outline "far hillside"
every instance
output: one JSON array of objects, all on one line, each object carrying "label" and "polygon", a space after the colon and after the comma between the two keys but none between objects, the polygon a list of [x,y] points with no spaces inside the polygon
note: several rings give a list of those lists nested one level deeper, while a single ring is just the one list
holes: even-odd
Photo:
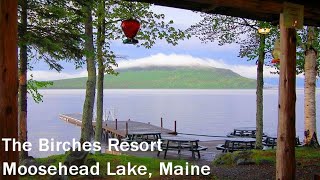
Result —
[{"label": "far hillside", "polygon": [[[150,67],[146,68],[136,68],[122,69],[118,70],[119,74],[118,76],[106,75],[104,81],[104,88],[107,89],[254,89],[256,86],[256,80],[243,77],[231,70],[207,67]],[[85,89],[86,77],[78,78],[58,80],[54,81],[54,85],[48,88],[55,89]]]}]

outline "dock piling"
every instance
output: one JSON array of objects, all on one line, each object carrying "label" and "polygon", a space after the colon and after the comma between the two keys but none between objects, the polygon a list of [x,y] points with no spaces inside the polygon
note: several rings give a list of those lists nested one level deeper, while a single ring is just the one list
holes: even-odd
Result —
[{"label": "dock piling", "polygon": [[115,124],[115,129],[118,130],[118,121],[119,120],[115,119],[116,123]]},{"label": "dock piling", "polygon": [[126,137],[128,134],[128,122],[126,122]]},{"label": "dock piling", "polygon": [[163,128],[163,118],[161,116],[161,126],[159,127]]},{"label": "dock piling", "polygon": [[177,134],[177,123],[178,122],[174,121],[174,133]]}]

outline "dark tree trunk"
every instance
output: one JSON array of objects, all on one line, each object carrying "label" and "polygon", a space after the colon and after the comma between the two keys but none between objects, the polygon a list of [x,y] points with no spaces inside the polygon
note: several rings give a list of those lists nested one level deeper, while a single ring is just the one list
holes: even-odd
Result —
[{"label": "dark tree trunk", "polygon": [[98,20],[97,41],[97,52],[98,68],[97,89],[97,115],[96,124],[95,137],[95,141],[101,142],[102,132],[103,111],[103,103],[104,75],[105,69],[103,61],[103,49],[105,35],[104,37],[105,32],[104,29],[105,29],[104,16],[104,0],[99,1],[98,14]]},{"label": "dark tree trunk", "polygon": [[86,93],[85,100],[83,108],[82,124],[81,131],[81,142],[88,141],[90,141],[92,137],[92,132],[93,130],[92,125],[93,111],[95,98],[96,74],[95,61],[94,57],[93,36],[92,11],[90,2],[89,4],[88,2],[83,8],[85,13],[85,33],[86,37],[85,41],[86,59],[88,78],[86,85]]},{"label": "dark tree trunk", "polygon": [[[19,94],[18,98],[19,100],[18,104],[19,124],[19,140],[22,144],[23,143],[27,141],[27,63],[28,59],[27,48],[27,42],[26,38],[27,28],[27,0],[21,0],[21,19],[20,40],[20,51],[19,72]],[[28,152],[22,150],[20,153],[20,162],[21,162],[28,157]]]},{"label": "dark tree trunk", "polygon": [[[18,0],[0,0],[0,126],[0,139],[5,138],[13,138],[18,140],[18,78],[17,43],[17,10]],[[14,180],[20,178],[17,176],[4,176],[2,170],[2,166],[3,162],[16,162],[18,167],[19,161],[19,152],[12,149],[12,145],[9,145],[9,151],[5,151],[5,145],[1,140],[0,145],[0,180]]]},{"label": "dark tree trunk", "polygon": [[263,75],[263,70],[265,54],[264,48],[265,50],[265,36],[264,34],[260,34],[259,54],[258,60],[257,71],[257,79],[256,98],[256,148],[258,149],[262,149],[263,147],[262,143],[263,129],[263,88],[264,84]]}]

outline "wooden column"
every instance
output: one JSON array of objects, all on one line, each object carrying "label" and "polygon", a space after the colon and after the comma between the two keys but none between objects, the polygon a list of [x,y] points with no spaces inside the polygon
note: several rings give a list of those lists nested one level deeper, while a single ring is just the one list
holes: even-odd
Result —
[{"label": "wooden column", "polygon": [[283,13],[280,16],[280,47],[281,51],[280,64],[279,96],[278,115],[278,136],[277,140],[276,163],[276,174],[277,180],[294,180],[296,168],[295,163],[295,111],[296,97],[296,32],[294,28],[288,28],[284,27],[284,22]]},{"label": "wooden column", "polygon": [[18,108],[17,104],[18,82],[17,49],[17,0],[0,0],[0,170],[0,179],[3,180],[9,179],[12,180],[18,179],[18,176],[15,177],[11,176],[3,176],[2,170],[2,166],[3,162],[18,162],[19,156],[19,151],[13,152],[12,150],[12,146],[9,146],[9,151],[5,151],[4,143],[2,142],[2,138],[15,138],[18,142]]}]

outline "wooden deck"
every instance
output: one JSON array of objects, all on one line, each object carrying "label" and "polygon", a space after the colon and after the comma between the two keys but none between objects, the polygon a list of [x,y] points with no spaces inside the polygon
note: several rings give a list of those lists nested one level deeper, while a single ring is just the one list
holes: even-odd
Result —
[{"label": "wooden deck", "polygon": [[[104,136],[108,137],[112,137],[121,138],[126,137],[127,132],[129,133],[127,134],[138,132],[148,131],[149,132],[159,132],[163,134],[163,135],[170,134],[174,134],[174,131],[156,126],[148,123],[146,123],[134,121],[128,120],[130,121],[117,121],[117,125],[116,126],[116,121],[104,121],[103,124],[103,130]],[[59,118],[69,123],[79,126],[81,126],[82,122],[81,120],[82,118],[82,114],[78,113],[73,113],[75,114],[61,114],[60,113]],[[95,122],[93,122],[93,127],[95,127]]]}]

